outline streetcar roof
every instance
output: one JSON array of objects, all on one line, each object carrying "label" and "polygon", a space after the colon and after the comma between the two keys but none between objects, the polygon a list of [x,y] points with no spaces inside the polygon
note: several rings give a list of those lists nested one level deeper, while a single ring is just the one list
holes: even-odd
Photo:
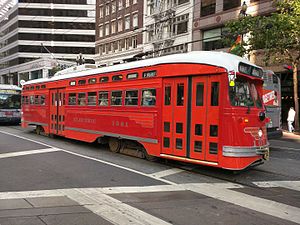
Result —
[{"label": "streetcar roof", "polygon": [[0,84],[0,91],[1,89],[4,90],[23,90],[21,88],[15,85],[4,84]]},{"label": "streetcar roof", "polygon": [[25,85],[53,81],[90,75],[106,73],[138,68],[158,65],[162,64],[179,63],[205,64],[224,68],[228,71],[238,71],[238,67],[240,62],[257,67],[257,66],[251,63],[247,60],[238,56],[231,54],[223,52],[209,51],[193,51],[186,53],[174,54],[165,56],[142,60],[120,64],[104,67],[93,69],[76,72],[72,72],[65,74],[49,77],[51,78],[42,78],[28,81],[23,84]]}]

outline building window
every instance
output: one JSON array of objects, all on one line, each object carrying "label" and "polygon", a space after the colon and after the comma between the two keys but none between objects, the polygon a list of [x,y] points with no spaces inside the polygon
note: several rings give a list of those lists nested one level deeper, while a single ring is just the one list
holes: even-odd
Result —
[{"label": "building window", "polygon": [[118,32],[121,32],[123,29],[123,21],[124,20],[120,19],[118,21]]},{"label": "building window", "polygon": [[132,4],[137,4],[137,0],[133,0]]},{"label": "building window", "polygon": [[201,17],[204,16],[210,15],[215,13],[216,7],[216,0],[202,0],[201,3],[201,15],[200,15]]},{"label": "building window", "polygon": [[99,37],[103,37],[103,26],[100,26],[99,29]]},{"label": "building window", "polygon": [[102,5],[99,9],[99,17],[102,18],[103,18],[103,9]]},{"label": "building window", "polygon": [[222,40],[221,35],[223,31],[224,33],[224,28],[214,28],[216,29],[207,30],[203,32],[203,50],[214,50],[224,48],[230,46],[226,46],[224,42]]},{"label": "building window", "polygon": [[130,48],[131,40],[130,38],[126,38],[125,41],[125,49],[128,50]]},{"label": "building window", "polygon": [[133,36],[132,39],[132,46],[133,48],[137,48],[137,36]]},{"label": "building window", "polygon": [[105,7],[105,14],[107,17],[110,13],[109,8],[109,4],[106,4]]},{"label": "building window", "polygon": [[148,33],[147,31],[148,35],[148,42],[151,42],[154,38],[155,33],[154,32],[154,27],[155,26],[151,25],[147,27]]},{"label": "building window", "polygon": [[111,8],[111,12],[114,13],[116,12],[116,1],[112,1],[111,6],[112,4]]},{"label": "building window", "polygon": [[111,23],[111,32],[112,34],[116,33],[116,23],[117,22],[113,21]]},{"label": "building window", "polygon": [[137,28],[138,26],[138,14],[134,14],[133,17],[133,28]]},{"label": "building window", "polygon": [[130,16],[126,16],[128,17],[125,17],[125,30],[130,29]]},{"label": "building window", "polygon": [[189,2],[189,0],[177,0],[177,5],[179,5]]},{"label": "building window", "polygon": [[152,15],[154,12],[154,0],[148,0],[147,3],[147,15]]},{"label": "building window", "polygon": [[119,40],[118,43],[118,51],[122,51],[122,40]]},{"label": "building window", "polygon": [[118,0],[118,8],[120,11],[123,7],[123,0]]},{"label": "building window", "polygon": [[109,35],[109,23],[105,24],[105,34],[106,36]]},{"label": "building window", "polygon": [[130,2],[131,1],[127,0],[126,1],[125,5],[126,3],[126,7],[129,7],[130,6]]},{"label": "building window", "polygon": [[184,14],[186,15],[179,16],[175,18],[174,17],[173,24],[173,34],[176,35],[180,34],[187,33],[188,29],[188,18],[189,14]]},{"label": "building window", "polygon": [[238,7],[242,6],[241,5],[241,0],[224,0],[223,3],[223,9],[224,11],[227,10]]}]

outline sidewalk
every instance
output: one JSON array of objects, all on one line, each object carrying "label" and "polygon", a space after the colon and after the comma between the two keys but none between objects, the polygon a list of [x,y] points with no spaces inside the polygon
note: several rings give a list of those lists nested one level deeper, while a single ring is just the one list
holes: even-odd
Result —
[{"label": "sidewalk", "polygon": [[295,142],[299,142],[300,144],[300,132],[297,132],[291,133],[286,130],[283,130],[283,136],[279,139]]}]

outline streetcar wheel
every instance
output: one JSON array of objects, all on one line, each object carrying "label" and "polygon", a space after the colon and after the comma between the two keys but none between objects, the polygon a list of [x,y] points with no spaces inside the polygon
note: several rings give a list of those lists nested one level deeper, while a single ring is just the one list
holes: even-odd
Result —
[{"label": "streetcar wheel", "polygon": [[110,151],[117,153],[120,151],[122,145],[122,141],[120,139],[116,138],[109,138],[109,147]]},{"label": "streetcar wheel", "polygon": [[43,128],[42,127],[38,125],[37,127],[36,125],[36,134],[39,135],[40,135],[43,130]]},{"label": "streetcar wheel", "polygon": [[153,156],[148,154],[146,150],[144,148],[143,152],[144,154],[144,158],[149,161],[154,162],[158,160],[158,157]]}]

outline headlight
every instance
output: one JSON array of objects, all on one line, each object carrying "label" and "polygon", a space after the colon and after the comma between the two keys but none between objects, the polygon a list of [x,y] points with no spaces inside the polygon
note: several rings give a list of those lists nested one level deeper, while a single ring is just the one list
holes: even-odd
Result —
[{"label": "headlight", "polygon": [[262,129],[259,129],[258,134],[259,137],[262,137],[263,133]]}]

